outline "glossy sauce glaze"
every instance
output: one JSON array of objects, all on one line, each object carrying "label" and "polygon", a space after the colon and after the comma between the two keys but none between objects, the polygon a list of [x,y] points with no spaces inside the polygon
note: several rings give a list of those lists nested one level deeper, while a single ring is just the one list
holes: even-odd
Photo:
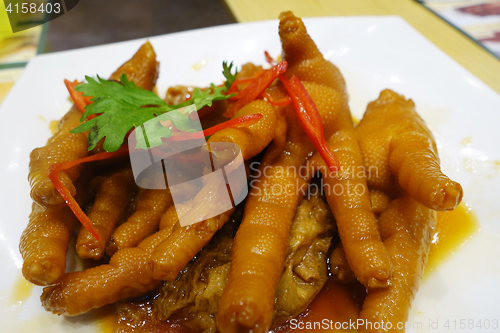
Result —
[{"label": "glossy sauce glaze", "polygon": [[103,333],[188,333],[190,332],[197,333],[192,330],[182,325],[182,319],[166,320],[161,321],[157,319],[153,312],[154,300],[159,294],[152,293],[141,299],[129,300],[119,302],[113,305],[111,310],[97,322],[97,330]]},{"label": "glossy sauce glaze", "polygon": [[478,230],[479,225],[471,209],[466,204],[462,203],[454,210],[446,212],[437,212],[437,222],[435,228],[424,277],[438,269],[440,265],[444,261],[464,244]]},{"label": "glossy sauce glaze", "polygon": [[21,275],[15,282],[12,288],[12,292],[11,296],[12,304],[21,303],[23,302],[31,296],[34,285],[26,280],[22,275]]},{"label": "glossy sauce glaze", "polygon": [[[344,284],[337,282],[330,276],[323,288],[306,310],[294,319],[282,326],[273,329],[271,333],[310,333],[319,331],[332,332],[336,331],[349,332],[356,332],[348,327],[347,323],[356,321],[361,310],[364,299],[366,295],[365,289],[359,282]],[[193,331],[184,327],[181,320],[158,321],[153,314],[153,302],[155,294],[139,300],[119,302],[116,306],[114,311],[107,310],[97,318],[97,327],[103,333],[113,333],[144,332],[185,333]],[[478,228],[478,224],[469,207],[462,203],[452,212],[438,212],[436,225],[429,256],[426,276],[438,269],[439,265],[464,244]],[[134,312],[134,319],[130,320],[130,315],[126,315],[128,311]],[[344,325],[343,330],[340,325]]]}]

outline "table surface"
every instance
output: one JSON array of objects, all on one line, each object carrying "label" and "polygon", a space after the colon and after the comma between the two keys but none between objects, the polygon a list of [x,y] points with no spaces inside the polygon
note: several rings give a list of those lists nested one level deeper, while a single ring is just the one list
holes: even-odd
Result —
[{"label": "table surface", "polygon": [[337,16],[384,15],[396,15],[403,18],[423,35],[460,64],[500,94],[500,60],[486,50],[481,46],[435,14],[414,0],[249,0],[224,0],[238,22],[249,22],[263,20],[276,19],[281,11],[291,10],[296,15],[302,17]]}]

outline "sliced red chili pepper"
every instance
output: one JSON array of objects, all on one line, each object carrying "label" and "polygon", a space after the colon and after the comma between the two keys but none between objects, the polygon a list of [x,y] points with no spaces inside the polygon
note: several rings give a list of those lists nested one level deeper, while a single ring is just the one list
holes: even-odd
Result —
[{"label": "sliced red chili pepper", "polygon": [[277,77],[282,74],[286,71],[288,65],[286,61],[282,61],[265,72],[254,82],[244,89],[238,93],[234,98],[238,100],[233,104],[222,114],[226,117],[233,117],[239,109],[246,105],[257,98],[266,88],[270,86]]},{"label": "sliced red chili pepper", "polygon": [[270,94],[265,91],[260,95],[263,97],[265,97],[270,104],[276,106],[285,106],[292,102],[291,101],[290,97],[288,96],[280,100],[276,101],[274,101],[270,95]]},{"label": "sliced red chili pepper", "polygon": [[289,80],[281,74],[280,79],[283,83],[291,98],[297,117],[310,140],[316,148],[328,167],[333,172],[338,171],[340,167],[339,161],[326,142],[323,132],[323,127],[320,115],[314,102],[298,78],[294,76]]},{"label": "sliced red chili pepper", "polygon": [[261,113],[257,113],[240,117],[233,119],[227,121],[216,125],[205,130],[194,133],[185,133],[173,135],[170,137],[163,139],[166,141],[182,141],[187,140],[198,139],[206,137],[212,135],[221,130],[227,128],[247,127],[256,123],[263,117]]},{"label": "sliced red chili pepper", "polygon": [[[238,93],[238,86],[244,84],[248,84],[254,82],[268,70],[259,70],[251,77],[242,79],[234,80],[231,86],[228,90],[226,94],[234,94]],[[237,100],[236,96],[234,96],[229,99],[233,100]]]},{"label": "sliced red chili pepper", "polygon": [[273,66],[277,64],[277,61],[273,59],[267,51],[263,52],[265,53],[265,58],[268,63]]},{"label": "sliced red chili pepper", "polygon": [[89,105],[89,104],[93,103],[91,100],[92,97],[87,96],[83,97],[83,92],[79,92],[74,89],[76,85],[80,84],[80,82],[76,81],[76,80],[72,82],[66,79],[65,78],[64,82],[71,97],[75,105],[82,114],[85,112],[85,106]]},{"label": "sliced red chili pepper", "polygon": [[[260,75],[258,76],[242,79],[234,80],[232,86],[235,85],[239,85],[241,84],[255,82],[253,81],[257,80]],[[262,72],[261,74],[263,74]]]},{"label": "sliced red chili pepper", "polygon": [[229,95],[234,94],[238,92],[238,89],[237,84],[234,83],[237,80],[235,80],[231,86],[229,88],[226,93],[226,95]]},{"label": "sliced red chili pepper", "polygon": [[77,165],[88,162],[108,159],[123,156],[129,154],[128,146],[124,144],[121,148],[114,152],[105,152],[72,161],[63,162],[54,164],[49,167],[49,178],[52,182],[59,193],[82,224],[93,236],[96,240],[100,241],[100,236],[97,230],[95,229],[87,215],[83,211],[67,188],[62,182],[59,177],[59,172]]}]

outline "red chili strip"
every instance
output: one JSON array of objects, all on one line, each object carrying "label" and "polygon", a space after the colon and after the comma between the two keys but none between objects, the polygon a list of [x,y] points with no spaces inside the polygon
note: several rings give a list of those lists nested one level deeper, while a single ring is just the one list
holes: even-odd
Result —
[{"label": "red chili strip", "polygon": [[[259,76],[255,76],[257,77],[253,77],[242,79],[240,79],[234,80],[232,86],[234,85],[238,85],[246,83],[250,83],[253,82],[258,79]],[[263,74],[262,72],[261,74]]]},{"label": "red chili strip", "polygon": [[292,102],[291,101],[290,97],[288,96],[280,100],[276,101],[274,101],[270,95],[270,94],[265,91],[260,95],[265,98],[266,98],[269,103],[274,106],[285,106]]},{"label": "red chili strip", "polygon": [[227,121],[216,125],[205,130],[194,133],[185,133],[174,135],[163,140],[167,141],[180,141],[203,138],[212,135],[221,130],[227,128],[247,127],[256,123],[263,117],[261,113],[257,113],[240,117],[233,119]]},{"label": "red chili strip", "polygon": [[[234,80],[232,84],[228,90],[226,94],[235,94],[239,92],[238,87],[238,85],[255,82],[258,78],[264,74],[267,70],[259,70],[251,77],[242,79]],[[233,100],[237,100],[236,96],[234,96],[229,99]]]},{"label": "red chili strip", "polygon": [[267,51],[263,52],[265,53],[265,58],[268,63],[273,66],[277,64],[277,61],[273,59]]},{"label": "red chili strip", "polygon": [[75,86],[81,83],[77,81],[76,80],[72,82],[66,79],[65,78],[64,82],[71,97],[74,103],[78,109],[82,114],[85,112],[85,106],[94,102],[90,101],[92,97],[87,96],[83,97],[83,92],[79,92],[75,90]]},{"label": "red chili strip", "polygon": [[281,74],[280,79],[283,83],[290,96],[298,119],[310,140],[316,148],[328,167],[333,172],[338,171],[340,167],[339,161],[326,142],[323,132],[323,127],[320,115],[314,102],[300,81],[295,75],[289,80]]},{"label": "red chili strip", "polygon": [[78,219],[82,224],[93,236],[96,240],[100,241],[100,236],[98,232],[94,227],[86,214],[82,210],[70,192],[60,179],[59,176],[59,172],[77,165],[88,162],[108,159],[123,156],[129,154],[128,146],[124,144],[121,148],[114,152],[105,152],[72,161],[62,162],[54,164],[49,167],[49,178],[52,182],[57,190]]},{"label": "red chili strip", "polygon": [[[256,123],[263,117],[261,114],[252,114],[233,119],[196,133],[174,132],[171,137],[163,139],[163,141],[180,141],[198,139],[212,135],[218,131],[227,128],[247,127]],[[176,155],[168,156],[167,158],[179,161],[183,163],[198,163],[202,161],[200,154],[182,155],[178,154]],[[149,148],[152,154],[158,157],[165,157],[165,153],[158,147]],[[135,139],[134,137],[131,143],[135,147]],[[131,154],[136,153],[133,150]]]},{"label": "red chili strip", "polygon": [[[235,84],[236,79],[229,88],[226,93],[226,95],[229,95],[234,94],[238,92],[238,89],[237,84]],[[232,98],[234,98],[233,96]]]},{"label": "red chili strip", "polygon": [[222,114],[226,117],[233,117],[239,109],[246,105],[257,98],[266,88],[270,86],[275,79],[286,71],[288,65],[286,61],[282,61],[265,72],[254,82],[244,89],[238,93],[235,97],[238,100],[233,104]]}]

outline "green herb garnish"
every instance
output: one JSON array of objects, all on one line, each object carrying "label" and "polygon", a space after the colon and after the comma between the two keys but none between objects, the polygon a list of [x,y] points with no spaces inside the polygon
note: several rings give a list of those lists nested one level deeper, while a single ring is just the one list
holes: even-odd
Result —
[{"label": "green herb garnish", "polygon": [[225,83],[224,83],[227,90],[230,88],[234,81],[238,72],[236,68],[235,70],[235,74],[232,74],[231,72],[233,64],[233,62],[230,63],[229,66],[228,66],[226,61],[223,61],[223,72],[222,72],[226,79]]},{"label": "green herb garnish", "polygon": [[[178,105],[168,105],[159,97],[152,92],[138,87],[124,75],[120,78],[121,83],[105,80],[97,76],[97,80],[86,76],[87,83],[80,84],[75,87],[76,91],[83,92],[83,96],[91,96],[93,103],[86,106],[85,111],[80,120],[82,124],[70,132],[79,133],[89,130],[89,150],[94,149],[99,141],[104,138],[103,148],[109,152],[117,151],[123,143],[126,135],[131,129],[139,127],[147,122],[148,146],[139,143],[145,140],[138,140],[137,148],[145,149],[158,146],[163,143],[161,138],[169,138],[173,131],[161,125],[160,121],[170,120],[179,130],[190,132],[195,131],[196,125],[188,116],[191,112],[199,110],[205,106],[211,106],[214,101],[227,99],[235,95],[224,95],[234,81],[236,73],[231,74],[232,61],[228,67],[226,62],[223,62],[223,71],[226,81],[223,87],[218,87],[213,84],[203,91],[197,88],[193,91],[192,98]],[[180,113],[179,109],[193,104],[195,108],[186,108]],[[99,114],[98,116],[83,123],[92,114]],[[162,115],[158,121],[148,122]],[[139,128],[136,133],[140,132]]]}]

